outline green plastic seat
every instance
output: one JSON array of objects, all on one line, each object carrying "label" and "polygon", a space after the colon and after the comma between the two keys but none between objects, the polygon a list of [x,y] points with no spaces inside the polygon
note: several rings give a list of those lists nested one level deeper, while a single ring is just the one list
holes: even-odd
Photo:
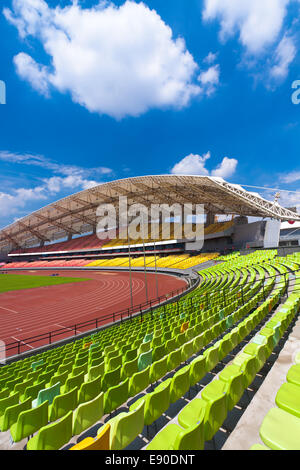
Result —
[{"label": "green plastic seat", "polygon": [[11,406],[15,405],[19,403],[19,393],[14,393],[9,396],[1,399],[0,400],[0,417],[3,416],[6,409],[7,408]]},{"label": "green plastic seat", "polygon": [[218,346],[213,346],[204,351],[203,355],[206,359],[206,367],[207,371],[210,371],[214,369],[217,364],[219,359],[219,355]]},{"label": "green plastic seat", "polygon": [[121,371],[121,377],[124,381],[127,377],[131,377],[134,373],[138,372],[138,357],[136,357],[132,360],[128,361],[123,364]]},{"label": "green plastic seat", "polygon": [[259,367],[257,363],[258,362],[256,356],[252,356],[248,354],[244,353],[240,353],[235,357],[233,361],[233,365],[236,365],[239,369],[243,371],[244,379],[244,388],[246,389],[252,382],[257,372]]},{"label": "green plastic seat", "polygon": [[104,413],[109,414],[116,409],[126,402],[128,398],[128,392],[129,380],[128,378],[116,386],[111,387],[105,392],[104,397]]},{"label": "green plastic seat", "polygon": [[55,396],[52,403],[49,407],[49,422],[54,421],[66,415],[69,411],[73,411],[77,406],[78,402],[77,397],[77,389],[76,387],[68,392]]},{"label": "green plastic seat", "polygon": [[38,366],[43,365],[44,362],[43,359],[39,359],[41,360],[32,363],[31,366],[32,370],[35,371]]},{"label": "green plastic seat", "polygon": [[299,438],[300,432],[300,419],[293,415],[279,408],[271,408],[264,418],[259,430],[260,437],[265,445],[274,450],[300,450],[300,442]]},{"label": "green plastic seat", "polygon": [[150,340],[147,342],[142,342],[139,348],[138,349],[138,356],[142,354],[143,353],[148,352],[151,348],[151,342]]},{"label": "green plastic seat", "polygon": [[3,432],[8,430],[13,424],[17,422],[18,417],[21,412],[27,410],[31,408],[31,402],[30,398],[25,401],[8,407],[6,408],[4,413],[0,418],[0,430]]},{"label": "green plastic seat", "polygon": [[129,380],[128,393],[128,397],[132,397],[136,395],[147,388],[148,387],[150,382],[149,383],[150,366],[147,367],[147,368],[140,372],[135,373]]},{"label": "green plastic seat", "polygon": [[186,362],[187,360],[193,356],[194,352],[193,342],[188,342],[184,344],[183,344],[180,349],[181,351],[181,360],[182,362]]},{"label": "green plastic seat", "polygon": [[289,370],[288,369],[287,377],[286,375],[287,382],[300,386],[300,364],[296,364],[292,366],[291,366]]},{"label": "green plastic seat", "polygon": [[88,402],[83,403],[78,406],[74,412],[73,417],[73,435],[77,435],[90,427],[99,421],[100,421],[103,416],[104,412],[103,407],[104,395],[102,391],[99,395],[92,400]]},{"label": "green plastic seat", "polygon": [[71,376],[77,376],[82,373],[85,375],[86,373],[87,375],[88,367],[88,363],[85,364],[80,366],[74,366],[72,370]]},{"label": "green plastic seat", "polygon": [[282,384],[277,393],[275,399],[275,401],[278,407],[294,415],[300,419],[300,390],[299,386],[292,383],[287,382]]},{"label": "green plastic seat", "polygon": [[140,398],[136,401],[130,406],[130,411],[134,410],[139,406],[142,401],[144,401],[144,424],[148,426],[158,419],[169,407],[170,403],[170,393],[171,379],[167,379],[160,384],[155,388],[153,392],[147,394]]},{"label": "green plastic seat", "polygon": [[164,356],[163,358],[158,361],[152,363],[150,367],[149,380],[152,385],[155,381],[156,382],[167,374],[168,370],[168,366],[167,362],[168,360],[168,356]]},{"label": "green plastic seat", "polygon": [[46,388],[46,382],[44,381],[45,382],[40,382],[27,387],[24,392],[22,396],[21,394],[20,401],[23,401],[30,397],[32,401],[37,398],[39,391],[45,388]]},{"label": "green plastic seat", "polygon": [[170,391],[170,401],[171,403],[175,403],[178,399],[184,396],[189,389],[190,385],[190,377],[189,379],[190,371],[190,366],[186,366],[181,369],[175,373],[171,380]]},{"label": "green plastic seat", "polygon": [[7,388],[5,388],[1,390],[0,393],[0,401],[3,398],[7,398],[10,394],[10,390]]},{"label": "green plastic seat", "polygon": [[[143,370],[152,364],[152,349],[148,351],[141,354],[138,359],[138,371],[142,371]],[[147,344],[146,342],[145,344]]]},{"label": "green plastic seat", "polygon": [[159,359],[163,358],[166,354],[166,349],[165,345],[161,345],[156,347],[155,347],[152,352],[153,363],[155,361],[161,360]]},{"label": "green plastic seat", "polygon": [[29,379],[15,385],[13,393],[19,393],[20,397],[23,393],[24,394],[26,388],[29,386],[33,385],[34,381],[33,379]]},{"label": "green plastic seat", "polygon": [[80,387],[78,397],[78,404],[80,404],[91,400],[100,394],[101,390],[101,379],[102,378],[98,377],[90,381],[84,382],[83,382]]},{"label": "green plastic seat", "polygon": [[181,351],[182,350],[178,349],[169,354],[168,356],[167,363],[169,372],[170,371],[175,369],[180,366],[181,362]]},{"label": "green plastic seat", "polygon": [[13,442],[18,442],[32,435],[36,432],[42,427],[48,424],[48,403],[49,402],[45,401],[37,407],[29,409],[23,411],[19,414],[16,422],[10,426],[10,432]]},{"label": "green plastic seat", "polygon": [[229,378],[226,374],[222,374],[223,370],[219,375],[220,380],[225,382],[226,384],[227,406],[229,411],[231,411],[241,398],[244,392],[244,379],[243,372],[241,371],[231,375]]},{"label": "green plastic seat", "polygon": [[82,372],[75,376],[72,376],[74,375],[69,376],[64,385],[61,389],[61,393],[66,393],[76,387],[79,389],[82,383],[84,382],[85,374],[86,373]]},{"label": "green plastic seat", "polygon": [[189,373],[190,381],[190,387],[194,386],[205,376],[207,372],[206,363],[206,358],[202,355],[193,360],[190,364],[190,375]]},{"label": "green plastic seat", "polygon": [[[124,449],[135,440],[136,437],[142,432],[144,425],[144,401],[142,401],[138,407],[134,410],[127,413],[122,412],[107,422],[111,425],[110,434],[110,450],[120,450]],[[100,427],[97,434],[101,432],[101,428]]]},{"label": "green plastic seat", "polygon": [[182,333],[181,333],[177,335],[176,336],[176,340],[178,347],[182,346],[186,341],[186,337],[184,332]]},{"label": "green plastic seat", "polygon": [[51,387],[58,382],[59,382],[62,387],[65,383],[68,377],[68,371],[65,371],[61,373],[56,373],[52,376],[48,385],[46,386]]},{"label": "green plastic seat", "polygon": [[113,370],[119,367],[120,366],[122,366],[122,361],[123,357],[120,353],[120,355],[112,357],[107,361],[106,367],[106,371]]},{"label": "green plastic seat", "polygon": [[105,370],[105,367],[104,360],[101,364],[91,367],[88,369],[88,373],[86,374],[85,379],[86,381],[90,381],[102,376],[104,374]]},{"label": "green plastic seat", "polygon": [[166,341],[165,349],[165,353],[167,354],[173,352],[177,347],[177,342],[175,338],[173,338]]},{"label": "green plastic seat", "polygon": [[115,369],[110,371],[106,371],[103,375],[101,382],[102,391],[105,392],[111,387],[116,385],[120,382],[121,378],[121,366],[119,366],[119,367]]},{"label": "green plastic seat", "polygon": [[204,430],[203,423],[200,421],[188,428],[184,429],[175,423],[171,423],[164,427],[150,442],[146,448],[147,451],[156,450],[177,450],[181,451],[186,450],[204,450]]},{"label": "green plastic seat", "polygon": [[68,443],[72,436],[72,416],[73,414],[71,410],[69,413],[58,421],[54,423],[49,424],[41,428],[38,433],[29,440],[27,444],[27,450],[58,450],[66,444]]},{"label": "green plastic seat", "polygon": [[45,401],[48,401],[48,404],[51,405],[53,400],[56,396],[60,394],[60,383],[58,382],[51,387],[40,390],[36,399],[32,401],[32,406],[33,408],[38,406]]},{"label": "green plastic seat", "polygon": [[201,334],[197,336],[193,339],[194,351],[196,353],[197,353],[202,350],[202,349],[204,345],[204,341],[203,334]]},{"label": "green plastic seat", "polygon": [[134,360],[136,357],[137,359],[137,348],[133,348],[135,349],[130,349],[128,352],[127,350],[123,359],[123,363]]},{"label": "green plastic seat", "polygon": [[204,426],[204,440],[211,440],[212,438],[224,421],[227,415],[227,398],[224,384],[224,388],[219,386],[219,390],[213,390],[212,394],[207,390],[205,397],[209,399],[204,399],[203,392],[207,386],[202,391],[201,398],[195,398],[187,405],[183,409],[178,416],[178,422],[182,427],[187,428],[199,421],[203,420]]}]

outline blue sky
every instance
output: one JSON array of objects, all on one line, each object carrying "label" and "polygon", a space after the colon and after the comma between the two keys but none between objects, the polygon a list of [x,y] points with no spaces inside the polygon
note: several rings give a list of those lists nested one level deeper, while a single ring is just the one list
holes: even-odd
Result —
[{"label": "blue sky", "polygon": [[[6,83],[6,105],[0,105],[0,228],[33,211],[65,196],[99,183],[121,178],[151,174],[181,173],[220,176],[233,183],[299,191],[300,172],[299,153],[300,107],[292,102],[292,83],[300,78],[300,57],[298,52],[300,37],[299,17],[300,5],[299,0],[177,0],[113,1],[3,0],[0,15],[0,79]],[[280,202],[286,206],[299,205],[299,194],[282,192]],[[275,192],[251,189],[271,199]]]}]

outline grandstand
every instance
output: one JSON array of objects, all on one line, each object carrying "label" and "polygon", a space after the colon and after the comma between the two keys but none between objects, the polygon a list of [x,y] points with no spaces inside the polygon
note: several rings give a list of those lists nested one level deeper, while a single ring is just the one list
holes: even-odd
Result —
[{"label": "grandstand", "polygon": [[[299,221],[299,215],[217,178],[172,175],[134,178],[104,184],[69,197],[36,212],[0,231],[0,244],[3,260],[0,273],[75,273],[100,279],[104,273],[117,281],[119,276],[136,275],[143,292],[147,287],[147,275],[162,284],[164,277],[172,286],[179,277],[184,286],[179,292],[166,293],[162,302],[154,296],[148,304],[117,318],[114,313],[108,322],[91,324],[79,332],[68,324],[61,339],[55,342],[54,332],[47,332],[48,344],[30,343],[31,338],[22,337],[22,348],[12,356],[4,357],[0,369],[0,448],[4,450],[152,450],[260,450],[265,449],[300,450],[300,379],[300,252],[295,246],[283,253],[280,244],[280,221]],[[130,240],[109,233],[106,241],[97,238],[95,209],[101,202],[117,204],[119,195],[126,195],[131,201],[149,204],[157,202],[203,204],[206,212],[203,243],[185,238],[175,238],[172,229],[167,240],[159,229],[159,238]],[[248,224],[250,215],[264,219]],[[217,221],[218,214],[230,217],[225,222]],[[0,354],[7,352],[7,345],[0,345]],[[15,310],[5,303],[12,319]],[[106,280],[104,284],[113,293],[114,287]]]}]

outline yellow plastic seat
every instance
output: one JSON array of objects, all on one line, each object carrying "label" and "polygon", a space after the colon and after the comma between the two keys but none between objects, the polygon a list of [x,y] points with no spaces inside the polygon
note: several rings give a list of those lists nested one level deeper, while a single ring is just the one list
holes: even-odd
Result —
[{"label": "yellow plastic seat", "polygon": [[100,432],[95,439],[91,437],[87,437],[77,444],[69,449],[70,450],[110,450],[109,444],[110,440],[110,424],[108,423],[104,425]]}]

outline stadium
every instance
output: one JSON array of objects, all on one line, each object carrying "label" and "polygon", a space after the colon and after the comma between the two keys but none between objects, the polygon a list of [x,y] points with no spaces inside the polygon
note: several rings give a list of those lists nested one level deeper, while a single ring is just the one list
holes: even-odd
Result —
[{"label": "stadium", "polygon": [[[218,177],[185,175],[153,175],[123,179],[101,184],[61,199],[17,220],[0,231],[0,281],[1,342],[0,395],[0,449],[5,450],[127,450],[131,451],[196,450],[282,450],[299,449],[300,421],[299,387],[300,383],[300,248],[297,234],[300,216],[293,208],[289,209]],[[99,228],[99,207],[112,211],[116,217],[103,230]],[[120,198],[126,199],[129,208],[135,205],[135,213],[128,211],[126,222],[120,224]],[[154,220],[149,217],[149,212],[153,205],[164,208]],[[190,209],[189,217],[175,210],[184,206]],[[177,231],[185,224],[190,232]],[[147,217],[134,217],[144,210]],[[136,229],[134,238],[130,231],[131,224]]]}]

